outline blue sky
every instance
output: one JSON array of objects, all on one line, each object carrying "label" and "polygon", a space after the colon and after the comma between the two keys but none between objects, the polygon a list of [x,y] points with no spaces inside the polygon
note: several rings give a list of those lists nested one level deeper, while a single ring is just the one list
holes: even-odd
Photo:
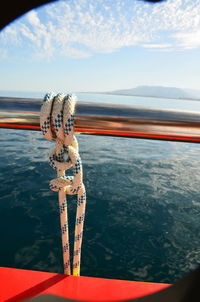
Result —
[{"label": "blue sky", "polygon": [[56,2],[31,11],[4,29],[0,34],[0,90],[43,91],[106,91],[125,88],[132,88],[139,85],[158,85],[200,89],[200,0],[169,0],[154,5],[137,0],[66,0]]}]

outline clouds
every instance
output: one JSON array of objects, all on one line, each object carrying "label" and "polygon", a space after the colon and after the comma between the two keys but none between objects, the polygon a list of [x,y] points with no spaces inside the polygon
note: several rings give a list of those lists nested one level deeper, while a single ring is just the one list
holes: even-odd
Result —
[{"label": "clouds", "polygon": [[37,11],[31,11],[31,12],[27,14],[27,19],[29,23],[33,26],[36,26],[37,27],[41,25],[40,21],[36,12]]},{"label": "clouds", "polygon": [[191,31],[184,31],[173,34],[172,37],[177,40],[180,48],[189,50],[190,49],[199,48],[200,46],[200,28],[199,30]]},{"label": "clouds", "polygon": [[6,47],[12,45],[16,47],[22,47],[26,45],[28,57],[46,58],[50,59],[56,56],[64,56],[72,58],[86,58],[99,53],[109,53],[118,51],[123,47],[132,47],[137,46],[154,51],[188,50],[200,47],[200,0],[170,0],[153,5],[136,0],[80,0],[78,1],[72,0],[70,1],[60,1],[30,12],[3,31],[0,36],[1,49],[0,54],[5,52]]}]

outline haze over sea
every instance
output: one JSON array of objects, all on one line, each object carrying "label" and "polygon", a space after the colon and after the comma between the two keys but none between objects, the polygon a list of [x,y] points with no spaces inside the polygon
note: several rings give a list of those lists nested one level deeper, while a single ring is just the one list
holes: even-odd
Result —
[{"label": "haze over sea", "polygon": [[[77,135],[84,169],[84,181],[87,191],[87,208],[83,241],[81,274],[87,276],[95,276],[108,278],[163,282],[173,282],[195,268],[200,262],[199,234],[200,226],[200,193],[199,189],[200,173],[200,144],[98,136]],[[56,175],[48,163],[48,153],[53,144],[43,138],[40,132],[5,129],[1,129],[0,144],[0,165],[1,169],[0,180],[0,205],[1,253],[0,266],[5,266],[62,273],[62,256],[57,195],[49,189],[48,183]],[[200,111],[200,102],[194,101],[107,95],[103,94],[89,94],[77,93],[79,101],[89,101],[130,104],[140,106],[157,107]],[[69,198],[69,209],[70,236],[72,242],[76,207],[74,198]],[[0,92],[0,96],[41,97],[45,94],[25,92],[5,92]]]}]

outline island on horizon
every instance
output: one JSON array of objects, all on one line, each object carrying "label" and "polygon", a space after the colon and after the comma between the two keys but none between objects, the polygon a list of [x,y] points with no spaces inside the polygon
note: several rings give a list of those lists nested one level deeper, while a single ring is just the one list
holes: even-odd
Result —
[{"label": "island on horizon", "polygon": [[132,96],[149,97],[161,98],[176,99],[181,99],[196,100],[200,100],[200,90],[194,89],[186,89],[173,87],[155,86],[147,86],[143,85],[145,86],[138,86],[134,88],[116,90],[104,92],[87,92],[90,93],[98,93],[102,94],[121,95]]}]

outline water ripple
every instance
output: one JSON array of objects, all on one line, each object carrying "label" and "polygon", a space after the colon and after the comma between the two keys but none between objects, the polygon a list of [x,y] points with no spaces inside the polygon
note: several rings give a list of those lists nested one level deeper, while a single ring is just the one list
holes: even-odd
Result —
[{"label": "water ripple", "polygon": [[[163,282],[172,282],[196,267],[200,262],[199,238],[200,220],[200,196],[199,189],[200,169],[200,145],[196,144],[128,139],[82,135],[78,136],[84,169],[84,180],[87,190],[88,197],[82,257],[82,275],[121,279]],[[0,160],[1,171],[0,176],[1,185],[0,190],[1,195],[0,206],[1,251],[0,266],[6,266],[57,272],[62,272],[62,258],[57,197],[55,193],[51,192],[48,185],[50,179],[54,178],[55,173],[49,166],[47,160],[49,151],[53,144],[43,139],[40,133],[36,132],[1,129]],[[75,216],[75,202],[74,198],[69,198],[70,234],[72,240]]]}]

